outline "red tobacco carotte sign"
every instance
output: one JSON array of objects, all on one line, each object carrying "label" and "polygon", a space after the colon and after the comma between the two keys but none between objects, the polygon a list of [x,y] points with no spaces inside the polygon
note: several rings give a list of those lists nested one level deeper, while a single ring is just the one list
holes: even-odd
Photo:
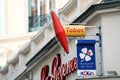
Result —
[{"label": "red tobacco carotte sign", "polygon": [[60,42],[66,53],[69,54],[69,50],[68,43],[67,41],[65,32],[60,22],[55,13],[56,12],[51,11],[51,15],[53,22],[55,32],[56,36]]}]

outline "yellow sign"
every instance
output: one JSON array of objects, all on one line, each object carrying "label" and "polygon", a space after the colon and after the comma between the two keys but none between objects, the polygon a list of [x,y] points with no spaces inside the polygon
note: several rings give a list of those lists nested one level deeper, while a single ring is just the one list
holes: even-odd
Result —
[{"label": "yellow sign", "polygon": [[66,34],[66,36],[71,37],[84,36],[85,36],[86,30],[85,31],[85,26],[81,25],[66,25],[68,26],[63,26]]}]

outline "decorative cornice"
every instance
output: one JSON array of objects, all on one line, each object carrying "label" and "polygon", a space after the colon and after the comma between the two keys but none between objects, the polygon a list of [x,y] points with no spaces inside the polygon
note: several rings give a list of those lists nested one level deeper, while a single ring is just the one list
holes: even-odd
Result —
[{"label": "decorative cornice", "polygon": [[14,65],[19,61],[19,54],[17,52],[16,55],[11,59],[10,59],[8,63]]},{"label": "decorative cornice", "polygon": [[48,41],[50,42],[46,44],[38,53],[29,60],[26,64],[27,67],[29,67],[36,62],[39,58],[50,50],[53,46],[54,45],[58,42],[57,41],[55,38],[55,37],[50,40],[52,41]]},{"label": "decorative cornice", "polygon": [[31,50],[31,41],[27,43],[18,53],[25,55]]},{"label": "decorative cornice", "polygon": [[35,35],[32,39],[32,42],[33,40],[36,44],[40,43],[38,42],[45,37],[45,28],[42,29],[38,32],[39,33]]},{"label": "decorative cornice", "polygon": [[120,1],[115,1],[117,2],[113,2],[105,3],[95,4],[90,7],[82,14],[75,20],[74,19],[73,23],[81,23],[82,22],[87,18],[94,12],[100,10],[108,9],[112,8],[116,8],[120,7]]},{"label": "decorative cornice", "polygon": [[0,73],[4,74],[8,72],[8,64],[0,70]]}]

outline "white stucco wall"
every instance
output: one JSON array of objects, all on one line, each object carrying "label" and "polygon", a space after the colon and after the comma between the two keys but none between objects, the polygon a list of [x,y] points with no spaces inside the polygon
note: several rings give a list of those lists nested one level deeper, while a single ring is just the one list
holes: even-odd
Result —
[{"label": "white stucco wall", "polygon": [[[54,57],[56,57],[58,53],[61,55],[61,65],[67,63],[69,63],[67,62],[73,59],[73,57],[77,57],[76,41],[79,39],[94,39],[98,41],[98,36],[96,36],[96,34],[98,31],[98,27],[90,27],[88,28],[87,29],[87,36],[83,37],[77,37],[71,38],[67,41],[69,41],[69,47],[70,53],[68,54],[66,54],[61,46],[57,44],[58,45],[56,48],[56,45],[53,45],[53,49],[52,49],[40,57],[38,61],[35,62],[36,65],[33,67],[32,67],[31,71],[33,74],[33,80],[42,80],[40,79],[41,77],[41,72],[42,68],[46,65],[49,65],[50,73],[49,71],[49,76],[53,75],[51,73],[51,68]],[[96,51],[95,49],[96,53],[96,62],[97,70],[97,74],[98,76],[100,72],[99,71],[100,67],[101,68],[99,64],[100,63],[99,61],[100,57],[99,59],[99,52],[100,54],[99,49],[100,49],[99,47],[99,43],[96,43],[96,47],[95,45]],[[77,73],[77,71],[74,71],[74,72],[70,74],[67,76],[66,75],[66,80],[74,80],[78,78]]]},{"label": "white stucco wall", "polygon": [[4,24],[4,0],[0,0],[0,37],[3,36],[4,32],[4,26],[3,28]]},{"label": "white stucco wall", "polygon": [[[104,65],[102,66],[104,70],[105,75],[107,75],[106,71],[116,70],[119,75],[120,73],[119,67],[120,69],[119,62],[119,54],[120,50],[119,52],[120,44],[119,42],[120,40],[119,36],[120,32],[120,26],[119,28],[120,24],[119,22],[120,20],[120,12],[107,12],[109,13],[104,13],[100,14],[99,18],[98,16],[91,20],[91,21],[88,25],[100,27],[101,25],[102,29],[102,50],[103,48],[102,53],[103,63]],[[33,67],[31,71],[33,72],[33,80],[40,80],[40,76],[41,70],[42,67],[47,64],[51,67],[52,62],[54,57],[55,57],[58,52],[60,52],[62,57],[61,60],[62,58],[62,63],[66,63],[69,60],[74,56],[75,56],[76,52],[74,43],[76,39],[85,39],[82,37],[78,37],[74,38],[70,38],[73,40],[70,40],[70,55],[63,55],[64,51],[59,48],[61,47],[59,47],[54,50],[51,51],[53,52],[48,52],[51,54],[48,54],[48,55],[44,57],[45,58],[41,60],[37,63],[38,64],[34,66],[36,67]],[[90,29],[86,31],[90,33],[84,38],[87,39],[94,39],[92,38],[98,39],[98,37],[96,38],[93,33],[97,31],[93,29]],[[39,39],[36,45],[31,44],[33,45],[32,46],[31,50],[32,48],[31,52],[33,50],[37,50],[36,52],[41,49],[41,45],[39,45],[41,40],[39,42]],[[74,80],[76,77],[76,72],[72,74],[70,75],[72,76],[65,78],[68,80]],[[98,62],[100,60],[97,58],[101,56],[101,53],[97,51],[96,54],[97,52],[97,56],[96,58]],[[98,66],[101,64],[97,62],[97,69],[100,69],[102,67]],[[14,24],[11,23],[12,26],[13,24],[14,26],[15,28],[16,23],[15,26]],[[34,56],[34,53],[32,53],[32,56]],[[16,20],[16,18],[12,19],[15,20]],[[99,74],[99,70],[98,71],[98,76]],[[45,37],[47,37],[46,34]],[[29,56],[25,57],[28,58],[28,57]],[[97,49],[99,50],[98,47]],[[22,27],[21,29],[23,29]],[[17,75],[19,75],[18,73]]]},{"label": "white stucco wall", "polygon": [[20,34],[28,32],[28,2],[27,1],[29,0],[7,0],[6,2],[7,6],[6,4],[7,9],[6,7],[7,11],[6,10],[7,14],[6,17],[7,15],[7,19],[6,19],[8,23],[7,24],[6,30],[8,35],[13,35]]},{"label": "white stucco wall", "polygon": [[119,38],[120,32],[120,12],[110,12],[112,13],[107,13],[102,15],[102,26],[101,24],[102,28],[102,35],[103,33],[102,38],[103,46],[102,44],[103,48],[103,56],[104,68],[105,76],[107,71],[111,71],[115,70],[119,75],[120,73],[120,62],[119,64],[120,56],[120,44],[119,40],[120,42],[120,36]]},{"label": "white stucco wall", "polygon": [[102,41],[102,52],[100,56],[101,56],[101,59],[100,59],[102,63],[102,69],[101,69],[103,73],[103,75],[110,75],[106,72],[109,71],[115,71],[119,74],[117,75],[120,75],[120,69],[119,71],[120,67],[119,62],[120,50],[119,52],[120,46],[120,42],[119,44],[120,38],[119,36],[120,32],[120,21],[119,23],[120,19],[120,11],[116,9],[108,9],[110,10],[105,10],[97,11],[92,14],[92,16],[89,16],[84,22],[91,26],[96,26],[101,27]]}]

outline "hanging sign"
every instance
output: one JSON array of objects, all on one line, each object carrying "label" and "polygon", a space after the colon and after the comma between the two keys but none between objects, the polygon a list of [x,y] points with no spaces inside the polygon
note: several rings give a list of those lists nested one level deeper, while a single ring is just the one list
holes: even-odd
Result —
[{"label": "hanging sign", "polygon": [[94,40],[78,40],[77,43],[77,60],[78,64],[77,75],[80,76],[85,76],[83,77],[90,76],[95,76],[96,74],[96,68],[95,53],[95,45],[96,41]]},{"label": "hanging sign", "polygon": [[66,36],[71,37],[84,36],[85,36],[86,31],[85,30],[85,26],[83,25],[67,25],[63,27],[65,31],[66,35]]},{"label": "hanging sign", "polygon": [[64,49],[67,54],[69,54],[69,49],[67,40],[65,32],[59,20],[54,11],[51,11],[51,15],[53,22],[55,33],[57,38]]}]

